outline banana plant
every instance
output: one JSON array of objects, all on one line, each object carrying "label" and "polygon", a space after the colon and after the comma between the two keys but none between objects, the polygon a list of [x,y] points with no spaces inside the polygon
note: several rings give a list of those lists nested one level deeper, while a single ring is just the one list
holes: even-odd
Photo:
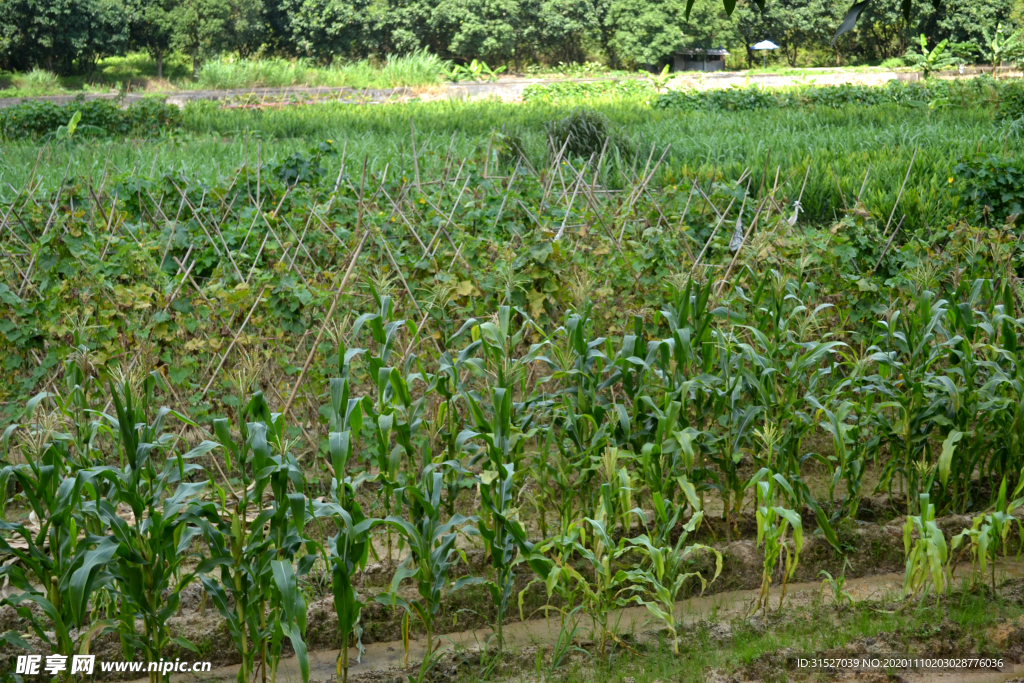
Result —
[{"label": "banana plant", "polygon": [[951,51],[947,51],[949,40],[945,39],[936,44],[930,51],[927,46],[928,42],[926,35],[920,33],[919,40],[920,54],[909,52],[905,55],[905,59],[913,66],[919,68],[927,79],[934,72],[949,68],[955,65],[956,60]]}]

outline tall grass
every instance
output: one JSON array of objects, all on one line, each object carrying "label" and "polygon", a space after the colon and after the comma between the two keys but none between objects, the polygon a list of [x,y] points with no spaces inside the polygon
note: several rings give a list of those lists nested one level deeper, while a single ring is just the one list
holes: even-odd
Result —
[{"label": "tall grass", "polygon": [[[1020,132],[992,124],[992,112],[981,108],[902,108],[892,105],[832,109],[695,113],[655,110],[629,101],[594,104],[637,148],[641,170],[652,146],[667,153],[653,182],[665,188],[680,184],[685,177],[739,176],[747,166],[770,155],[770,166],[780,166],[780,182],[793,172],[803,173],[807,159],[814,159],[802,201],[806,218],[818,222],[829,221],[858,194],[868,168],[872,168],[863,200],[873,210],[890,211],[916,149],[917,155],[901,204],[908,214],[907,228],[940,224],[954,209],[947,181],[959,158],[976,153],[998,153],[1020,146]],[[121,141],[81,144],[71,163],[71,173],[84,173],[87,164],[109,164],[127,170],[133,167],[183,172],[209,181],[256,153],[256,141],[247,140],[245,133],[258,133],[264,160],[291,154],[310,140],[331,139],[347,148],[349,158],[366,159],[369,170],[411,173],[411,121],[415,127],[421,174],[430,174],[449,154],[464,157],[485,154],[494,130],[514,129],[521,138],[523,150],[535,168],[549,155],[546,124],[569,114],[571,105],[444,101],[371,107],[331,104],[256,111],[222,110],[205,103],[184,110],[181,135],[171,140]],[[6,144],[0,166],[0,197],[9,196],[7,184],[23,187],[41,149],[25,141]],[[69,157],[67,148],[45,148],[39,170],[44,184],[55,188]],[[394,64],[395,75],[414,73],[414,66]]]},{"label": "tall grass", "polygon": [[44,69],[36,68],[26,73],[0,77],[0,92],[9,89],[16,90],[19,96],[34,96],[55,94],[63,91],[60,81],[55,74]]},{"label": "tall grass", "polygon": [[367,88],[383,88],[430,85],[437,83],[448,62],[424,50],[405,55],[388,55],[383,64],[378,64],[366,59],[353,62],[336,64],[328,67],[319,67],[305,59],[290,60],[279,58],[251,59],[225,59],[204,63],[194,86],[211,89],[237,89],[251,87],[282,87],[302,85],[313,86]]}]

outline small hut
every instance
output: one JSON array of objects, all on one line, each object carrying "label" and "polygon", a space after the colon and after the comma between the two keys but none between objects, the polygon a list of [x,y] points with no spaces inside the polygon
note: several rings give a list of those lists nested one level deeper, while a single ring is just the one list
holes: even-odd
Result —
[{"label": "small hut", "polygon": [[723,70],[725,66],[725,57],[729,55],[728,51],[723,48],[685,48],[675,53],[672,71],[702,71],[707,72]]}]

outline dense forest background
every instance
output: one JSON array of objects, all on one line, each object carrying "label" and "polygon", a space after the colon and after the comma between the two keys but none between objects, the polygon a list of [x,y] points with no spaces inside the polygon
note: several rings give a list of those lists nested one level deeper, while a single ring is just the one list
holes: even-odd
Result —
[{"label": "dense forest background", "polygon": [[0,70],[19,71],[41,68],[60,74],[89,73],[102,58],[138,51],[148,52],[160,68],[169,54],[187,55],[196,72],[205,60],[228,54],[240,57],[303,57],[322,64],[364,58],[379,59],[423,50],[458,63],[475,59],[521,71],[526,65],[598,61],[616,70],[641,67],[666,61],[676,49],[686,46],[730,48],[730,68],[749,67],[755,58],[748,46],[768,38],[781,46],[780,56],[792,67],[878,63],[902,57],[922,33],[932,42],[987,44],[1000,24],[1009,30],[1021,24],[1023,0],[922,0],[909,23],[900,13],[900,0],[873,0],[854,31],[829,44],[850,0],[769,0],[764,11],[748,0],[740,0],[731,16],[726,15],[719,0],[697,0],[689,19],[685,15],[686,0],[0,0]]}]

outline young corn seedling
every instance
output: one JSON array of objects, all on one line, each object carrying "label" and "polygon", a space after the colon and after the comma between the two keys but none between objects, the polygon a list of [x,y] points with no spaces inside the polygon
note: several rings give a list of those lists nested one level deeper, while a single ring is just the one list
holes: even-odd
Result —
[{"label": "young corn seedling", "polygon": [[[650,565],[643,569],[638,568],[627,572],[627,577],[634,585],[631,589],[639,594],[632,597],[637,603],[645,606],[651,615],[662,622],[668,630],[672,641],[672,652],[677,655],[679,642],[677,621],[675,615],[675,603],[680,592],[689,580],[696,577],[701,582],[701,593],[705,590],[709,582],[700,572],[686,570],[696,554],[703,551],[713,554],[716,558],[715,571],[711,583],[721,574],[723,559],[721,553],[714,549],[701,544],[684,545],[688,535],[696,531],[703,517],[703,512],[697,512],[683,528],[679,538],[674,546],[662,546],[655,544],[646,534],[629,540],[632,548],[645,554]],[[648,592],[653,599],[644,599]]]},{"label": "young corn seedling", "polygon": [[931,503],[928,494],[921,494],[919,504],[922,511],[920,515],[909,516],[904,526],[904,544],[906,563],[903,595],[914,597],[923,589],[926,594],[930,583],[937,592],[937,599],[946,590],[948,575],[948,550],[945,538],[935,521],[935,506]]},{"label": "young corn seedling", "polygon": [[844,566],[838,577],[834,577],[830,572],[823,570],[819,571],[819,576],[823,577],[820,588],[820,592],[823,596],[826,586],[828,586],[832,593],[833,604],[838,612],[842,613],[845,608],[854,606],[854,601],[852,596],[846,589],[846,584],[845,571],[849,564],[849,560],[844,557]]},{"label": "young corn seedling", "polygon": [[[792,497],[792,488],[783,476],[764,468],[750,482],[755,487],[756,497],[757,547],[764,547],[764,558],[761,589],[754,610],[763,609],[766,620],[769,607],[770,589],[776,567],[781,559],[782,594],[780,598],[779,609],[783,606],[787,581],[795,574],[803,544],[803,533],[802,520],[796,511],[775,504],[780,488]],[[787,544],[790,527],[793,533],[793,549]]]},{"label": "young corn seedling", "polygon": [[[1007,540],[1016,519],[1009,511],[1019,506],[1021,501],[1016,500],[1008,504],[1006,500],[1007,482],[1004,476],[1000,487],[995,510],[991,513],[974,517],[970,528],[953,537],[950,542],[950,571],[955,567],[965,551],[970,551],[972,562],[972,584],[983,584],[986,571],[990,570],[990,584],[992,591],[996,589],[995,576],[995,566],[1000,548],[1005,558]],[[1014,497],[1024,488],[1024,478],[1018,484]],[[952,553],[960,548],[964,546],[954,561]]]}]

